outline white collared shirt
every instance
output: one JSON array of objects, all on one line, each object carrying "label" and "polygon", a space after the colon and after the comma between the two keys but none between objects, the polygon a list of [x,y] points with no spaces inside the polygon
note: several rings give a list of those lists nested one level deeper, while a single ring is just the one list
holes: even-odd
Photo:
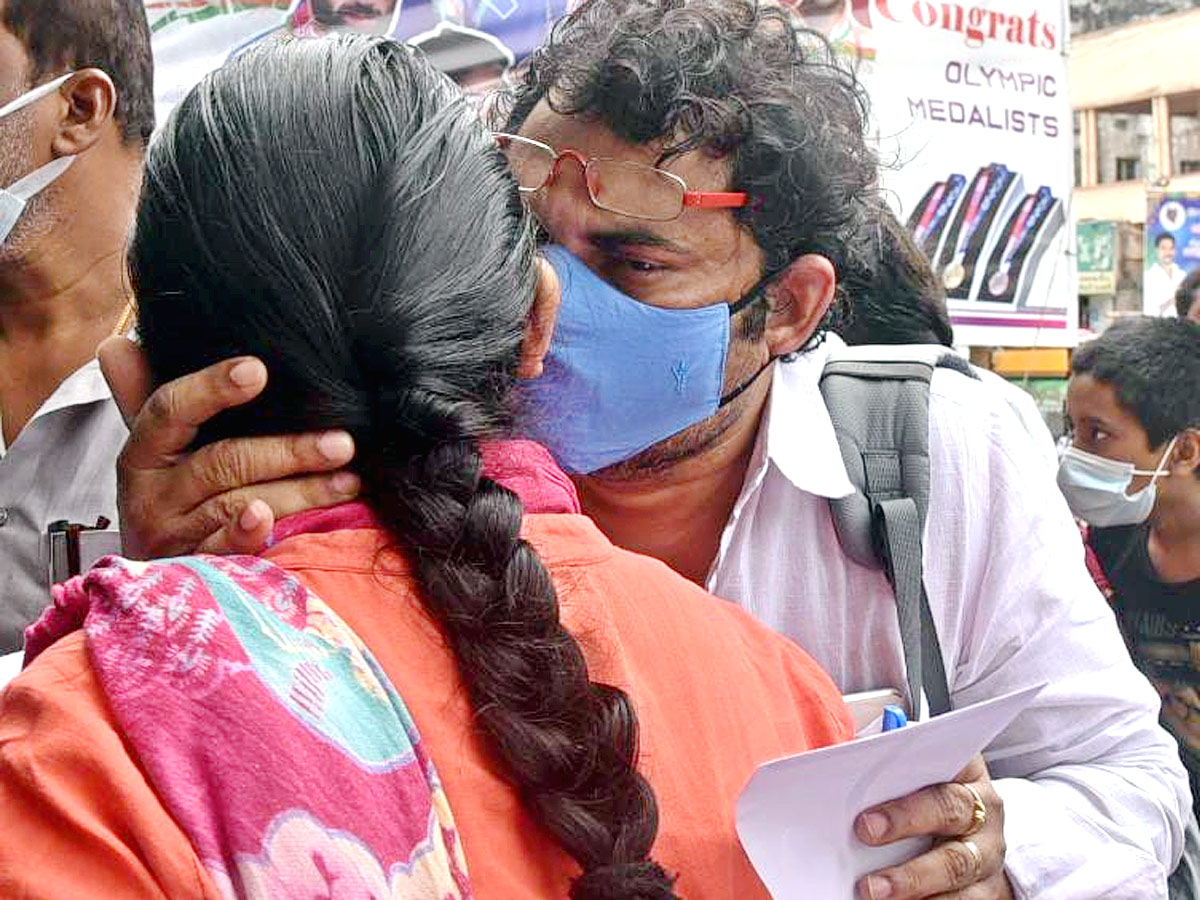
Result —
[{"label": "white collared shirt", "polygon": [[92,526],[101,515],[117,523],[115,461],[129,434],[96,361],[92,360],[64,380],[24,427],[10,448],[0,440],[0,655],[20,649],[24,630],[50,602],[48,525],[58,519]]},{"label": "white collared shirt", "polygon": [[1176,291],[1188,273],[1177,265],[1173,264],[1169,270],[1157,261],[1144,275],[1144,295],[1148,302],[1144,314],[1162,317],[1175,317],[1177,312],[1174,297]]},{"label": "white collared shirt", "polygon": [[[931,492],[924,541],[925,580],[955,706],[963,706],[1037,683],[1050,683],[1031,707],[984,753],[1004,802],[1008,873],[1018,897],[1071,900],[1166,898],[1166,878],[1182,849],[1182,830],[1192,799],[1174,741],[1157,725],[1159,698],[1131,663],[1112,614],[1087,573],[1080,535],[1045,463],[997,389],[953,371],[938,369],[932,381],[930,407]],[[860,566],[841,554],[827,499],[852,492],[818,384],[825,359],[841,341],[831,337],[826,344],[776,368],[769,403],[743,490],[724,533],[708,586],[807,648],[845,693],[906,684],[894,596],[883,573]]]}]

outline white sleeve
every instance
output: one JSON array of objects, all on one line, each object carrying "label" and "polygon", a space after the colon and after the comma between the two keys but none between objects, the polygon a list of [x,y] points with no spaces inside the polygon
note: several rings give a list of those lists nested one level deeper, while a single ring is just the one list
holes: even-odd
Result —
[{"label": "white sleeve", "polygon": [[1007,871],[1018,898],[1139,900],[1166,896],[1166,879],[1182,851],[1184,826],[1191,803],[1188,781],[1173,739],[1157,724],[1159,697],[1130,661],[1112,613],[1087,574],[1080,535],[1053,480],[1012,412],[980,385],[955,373],[937,373],[930,407],[931,491],[925,550],[927,583],[955,707],[1039,683],[1048,683],[1036,702],[984,752],[1004,803]]}]

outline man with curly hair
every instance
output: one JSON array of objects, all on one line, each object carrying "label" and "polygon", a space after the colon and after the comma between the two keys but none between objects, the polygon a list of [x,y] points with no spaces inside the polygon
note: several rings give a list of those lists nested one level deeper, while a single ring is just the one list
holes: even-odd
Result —
[{"label": "man with curly hair", "polygon": [[[555,253],[578,284],[567,290],[546,377],[532,386],[533,428],[575,478],[585,509],[617,544],[657,557],[720,596],[734,600],[814,653],[845,692],[906,685],[893,593],[883,572],[865,568],[841,553],[827,501],[852,492],[818,385],[823,364],[839,341],[827,333],[843,306],[842,272],[861,272],[877,208],[877,160],[865,141],[866,106],[859,88],[815,35],[796,34],[783,13],[743,0],[591,0],[559,23],[516,85],[500,142]],[[1156,724],[1156,697],[1130,663],[1111,615],[1089,579],[1075,526],[1035,448],[998,395],[964,374],[939,369],[932,383],[929,415],[932,482],[925,539],[925,578],[954,706],[1049,681],[1036,702],[951,784],[937,785],[862,815],[857,837],[874,845],[918,835],[936,839],[929,852],[863,880],[862,897],[1161,897],[1181,850],[1188,786],[1168,737]],[[699,318],[720,322],[718,381],[705,403],[688,405],[706,345],[692,333]],[[640,359],[686,354],[693,379],[681,390],[677,365],[658,391]],[[651,320],[635,307],[657,308]],[[982,829],[972,815],[986,808]]]}]

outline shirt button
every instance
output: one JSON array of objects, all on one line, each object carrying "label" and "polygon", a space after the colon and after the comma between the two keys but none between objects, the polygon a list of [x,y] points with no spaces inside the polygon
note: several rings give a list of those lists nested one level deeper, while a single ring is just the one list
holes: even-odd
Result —
[{"label": "shirt button", "polygon": [[0,527],[3,527],[7,522],[9,517],[9,513],[8,508],[0,507]]}]

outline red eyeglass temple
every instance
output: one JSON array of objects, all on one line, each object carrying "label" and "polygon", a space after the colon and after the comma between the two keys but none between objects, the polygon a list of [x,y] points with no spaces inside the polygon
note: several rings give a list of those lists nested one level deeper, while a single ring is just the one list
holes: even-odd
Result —
[{"label": "red eyeglass temple", "polygon": [[685,191],[683,198],[683,206],[706,209],[723,208],[737,208],[746,206],[749,201],[749,195],[744,192]]}]

